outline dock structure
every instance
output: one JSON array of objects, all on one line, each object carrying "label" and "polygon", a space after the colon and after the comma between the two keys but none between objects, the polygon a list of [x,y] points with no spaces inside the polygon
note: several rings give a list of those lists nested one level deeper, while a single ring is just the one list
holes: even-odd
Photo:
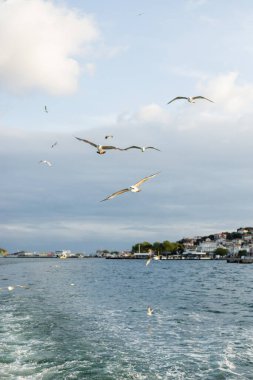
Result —
[{"label": "dock structure", "polygon": [[240,257],[231,257],[227,258],[227,263],[231,263],[248,264],[252,264],[253,262],[253,257],[251,256],[244,256]]}]

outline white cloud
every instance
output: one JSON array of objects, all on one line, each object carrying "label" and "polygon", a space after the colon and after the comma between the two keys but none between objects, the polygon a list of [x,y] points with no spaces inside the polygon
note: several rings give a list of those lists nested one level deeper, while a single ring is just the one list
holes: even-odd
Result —
[{"label": "white cloud", "polygon": [[0,44],[1,48],[0,63],[0,82],[15,91],[35,88],[39,88],[53,94],[69,94],[76,90],[81,67],[75,57],[80,54],[85,54],[89,49],[90,45],[98,39],[99,31],[93,19],[89,16],[67,8],[54,5],[52,1],[36,0],[10,0],[6,2],[0,1]]},{"label": "white cloud", "polygon": [[151,104],[142,106],[137,110],[138,111],[132,113],[126,111],[118,115],[117,120],[120,124],[126,124],[133,123],[131,124],[140,123],[147,124],[151,123],[162,124],[160,125],[166,124],[170,121],[170,117],[168,111],[164,109],[160,106],[154,103]]},{"label": "white cloud", "polygon": [[187,3],[186,3],[189,8],[197,8],[201,6],[206,4],[207,2],[207,0],[188,0]]},{"label": "white cloud", "polygon": [[92,63],[87,63],[85,66],[85,72],[87,72],[89,76],[94,76],[96,70],[96,66]]},{"label": "white cloud", "polygon": [[216,129],[232,130],[233,128],[237,129],[242,127],[247,130],[253,119],[252,105],[253,101],[253,83],[243,83],[240,79],[238,72],[230,72],[225,74],[221,74],[212,78],[204,79],[199,81],[194,92],[186,95],[202,95],[214,101],[213,104],[209,102],[202,100],[197,101],[196,104],[190,104],[185,101],[178,101],[169,105],[170,111],[174,113],[174,120],[171,122],[180,130],[188,130],[200,128],[203,129],[209,128],[213,131]]},{"label": "white cloud", "polygon": [[235,114],[247,112],[252,110],[253,94],[253,83],[238,83],[239,75],[237,72],[232,72],[220,75],[208,81],[208,83],[202,84],[199,86],[200,90],[204,91],[206,96],[214,100],[216,104],[222,106],[223,110],[231,114]]},{"label": "white cloud", "polygon": [[156,104],[152,104],[141,107],[139,113],[138,111],[137,117],[140,121],[149,123],[150,121],[151,123],[155,122],[159,123],[164,124],[168,123],[169,119],[169,117],[168,112],[163,109],[163,108]]}]

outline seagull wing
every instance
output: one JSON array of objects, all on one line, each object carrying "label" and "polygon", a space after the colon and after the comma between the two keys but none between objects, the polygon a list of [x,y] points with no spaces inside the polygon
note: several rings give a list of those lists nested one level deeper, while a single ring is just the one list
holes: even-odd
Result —
[{"label": "seagull wing", "polygon": [[207,100],[211,102],[213,102],[213,101],[205,97],[201,96],[194,96],[193,99],[203,99]]},{"label": "seagull wing", "polygon": [[116,192],[115,192],[106,198],[100,201],[101,202],[112,199],[113,198],[124,193],[129,191],[129,189],[127,188],[120,190]]},{"label": "seagull wing", "polygon": [[123,149],[113,146],[102,146],[102,149],[109,150],[110,149],[123,150]]},{"label": "seagull wing", "polygon": [[146,261],[146,265],[147,267],[150,263],[152,259],[152,257],[151,257]]},{"label": "seagull wing", "polygon": [[135,187],[139,187],[141,184],[154,177],[158,175],[160,172],[153,174],[149,176],[145,177],[141,180],[135,184],[134,185]]},{"label": "seagull wing", "polygon": [[87,143],[95,147],[97,147],[97,144],[94,143],[87,140],[76,137],[75,138],[79,140]]},{"label": "seagull wing", "polygon": [[123,150],[136,149],[140,149],[141,151],[142,148],[138,146],[131,146],[126,148]]},{"label": "seagull wing", "polygon": [[153,149],[159,151],[161,151],[159,149],[151,146],[149,147],[144,148],[147,149]]},{"label": "seagull wing", "polygon": [[186,99],[187,101],[187,97],[177,96],[179,97],[176,97],[167,103],[168,104],[169,104],[178,99]]}]

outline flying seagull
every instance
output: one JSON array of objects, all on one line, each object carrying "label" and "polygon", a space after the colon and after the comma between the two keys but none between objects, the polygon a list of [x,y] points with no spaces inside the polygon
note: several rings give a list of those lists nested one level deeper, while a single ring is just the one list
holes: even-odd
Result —
[{"label": "flying seagull", "polygon": [[48,110],[46,104],[44,107],[44,110],[47,114],[48,112]]},{"label": "flying seagull", "polygon": [[110,146],[98,145],[94,143],[87,140],[76,137],[75,138],[77,139],[84,142],[89,144],[97,148],[97,153],[101,155],[101,154],[105,154],[107,152],[105,151],[111,149],[120,150],[125,150],[114,146]]},{"label": "flying seagull", "polygon": [[158,175],[159,173],[160,172],[153,174],[144,178],[128,188],[123,189],[118,191],[114,193],[102,200],[101,199],[101,203],[103,201],[109,200],[113,198],[126,192],[130,191],[135,193],[136,192],[140,192],[141,190],[139,187],[145,182],[150,179]]},{"label": "flying seagull", "polygon": [[55,143],[51,145],[51,149],[52,148],[58,144],[57,140]]},{"label": "flying seagull", "polygon": [[47,165],[51,167],[52,165],[52,163],[50,161],[46,160],[40,160],[39,163],[42,163]]},{"label": "flying seagull", "polygon": [[150,263],[152,259],[152,256],[150,256],[146,262],[146,266],[148,266]]},{"label": "flying seagull", "polygon": [[154,311],[149,305],[147,309],[147,314],[148,316],[152,316],[154,312]]},{"label": "flying seagull", "polygon": [[195,103],[195,100],[198,99],[203,99],[207,100],[211,102],[213,102],[213,101],[207,98],[202,96],[198,96],[186,97],[185,97],[180,96],[176,97],[167,103],[168,104],[169,104],[178,99],[185,99],[190,103]]},{"label": "flying seagull", "polygon": [[135,149],[139,149],[143,152],[145,152],[145,150],[149,149],[153,149],[159,151],[160,151],[159,149],[151,146],[145,147],[145,146],[143,147],[135,146],[131,146],[126,148],[123,150]]},{"label": "flying seagull", "polygon": [[107,135],[106,134],[105,139],[112,138],[113,138],[113,135]]}]

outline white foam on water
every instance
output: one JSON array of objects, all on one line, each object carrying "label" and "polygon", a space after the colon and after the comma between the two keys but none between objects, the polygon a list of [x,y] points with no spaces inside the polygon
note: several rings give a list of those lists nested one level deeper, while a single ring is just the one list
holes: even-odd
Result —
[{"label": "white foam on water", "polygon": [[235,376],[241,377],[241,376],[238,372],[234,371],[236,370],[236,366],[234,362],[236,358],[236,353],[234,349],[234,345],[230,342],[228,342],[222,354],[222,360],[218,362],[219,368],[222,372],[226,372],[230,374],[237,375]]}]

